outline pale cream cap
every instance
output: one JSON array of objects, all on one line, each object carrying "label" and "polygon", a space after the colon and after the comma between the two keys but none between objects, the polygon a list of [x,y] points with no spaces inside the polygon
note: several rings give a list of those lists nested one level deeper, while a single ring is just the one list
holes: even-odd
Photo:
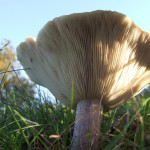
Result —
[{"label": "pale cream cap", "polygon": [[130,98],[138,93],[148,85],[150,81],[150,34],[143,31],[138,27],[135,24],[131,19],[121,13],[109,11],[93,11],[95,12],[80,13],[63,16],[56,18],[45,25],[40,31],[36,40],[30,37],[27,38],[25,42],[21,43],[17,48],[17,56],[24,68],[32,68],[26,71],[30,78],[35,82],[49,89],[54,95],[58,99],[69,107],[72,84],[73,81],[74,85],[74,101],[73,106],[75,107],[78,101],[85,99],[101,99],[106,110],[112,109],[122,104]]}]

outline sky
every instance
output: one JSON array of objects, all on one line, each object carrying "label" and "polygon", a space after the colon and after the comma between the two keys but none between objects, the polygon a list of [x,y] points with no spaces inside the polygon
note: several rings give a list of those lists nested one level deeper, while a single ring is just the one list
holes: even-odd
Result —
[{"label": "sky", "polygon": [[0,0],[0,43],[3,39],[7,39],[10,40],[13,47],[16,48],[19,43],[23,41],[28,36],[32,36],[36,38],[37,34],[42,27],[50,20],[51,20],[56,17],[73,13],[83,12],[87,12],[97,10],[108,10],[117,11],[127,15],[128,16],[136,23],[139,27],[148,32],[150,32],[150,0]]}]

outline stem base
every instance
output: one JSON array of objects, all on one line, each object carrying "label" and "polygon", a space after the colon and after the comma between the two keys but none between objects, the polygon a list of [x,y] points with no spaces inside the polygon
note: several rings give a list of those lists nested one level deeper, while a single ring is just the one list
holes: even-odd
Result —
[{"label": "stem base", "polygon": [[74,129],[73,141],[72,150],[87,150],[90,148],[94,149],[92,150],[97,150],[98,148],[99,143],[100,131],[102,117],[103,111],[103,107],[99,99],[95,99],[93,100],[84,100],[80,101],[77,105],[76,116],[76,121]]}]

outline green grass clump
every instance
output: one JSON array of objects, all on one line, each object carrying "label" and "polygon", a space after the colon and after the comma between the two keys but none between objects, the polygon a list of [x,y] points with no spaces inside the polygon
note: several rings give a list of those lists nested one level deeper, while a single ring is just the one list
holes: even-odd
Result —
[{"label": "green grass clump", "polygon": [[[26,101],[22,95],[23,100],[20,95],[15,95],[15,92],[12,93],[6,93],[7,97],[5,99],[5,103],[0,102],[0,149],[11,150],[15,149],[19,150],[24,149],[52,149],[58,147],[55,149],[61,149],[63,146],[68,147],[72,135],[71,130],[69,125],[74,121],[74,112],[69,109],[60,103],[56,100],[55,102],[51,102],[48,97],[44,96],[40,93],[39,94],[40,97],[36,98],[26,96]],[[20,103],[17,99],[22,100],[21,105],[17,105]],[[67,129],[67,127],[69,132],[68,133],[64,130]],[[67,133],[67,138],[65,137]]]},{"label": "green grass clump", "polygon": [[[51,101],[47,95],[42,95],[40,92],[38,98],[31,97],[26,95],[26,97],[22,95],[17,95],[15,91],[11,93],[7,91],[5,93],[5,103],[0,102],[0,149],[5,150],[19,150],[32,149],[36,150],[45,149],[47,150],[52,149],[70,149],[73,132],[73,127],[75,115],[75,112],[70,109],[66,107],[56,100],[55,102],[51,102]],[[150,98],[148,95],[147,97],[137,96],[126,103],[120,107],[108,112],[104,112],[102,124],[101,129],[101,137],[99,149],[109,150],[114,149],[135,149],[139,150],[144,149],[150,149]]]}]

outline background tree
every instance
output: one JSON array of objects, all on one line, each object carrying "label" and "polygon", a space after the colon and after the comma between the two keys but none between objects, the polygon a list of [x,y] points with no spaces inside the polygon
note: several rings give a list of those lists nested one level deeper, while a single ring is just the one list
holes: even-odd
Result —
[{"label": "background tree", "polygon": [[17,61],[16,58],[16,54],[14,49],[11,45],[10,41],[6,40],[4,40],[0,45],[0,78],[1,96],[2,94],[4,99],[5,95],[9,95],[8,94],[13,97],[13,96],[17,94],[17,95],[21,95],[21,96],[20,100],[17,100],[19,103],[22,98],[23,101],[23,97],[29,97],[34,96],[34,90],[35,84],[32,83],[25,78],[22,74],[23,70],[19,68],[21,68],[21,67]]}]

